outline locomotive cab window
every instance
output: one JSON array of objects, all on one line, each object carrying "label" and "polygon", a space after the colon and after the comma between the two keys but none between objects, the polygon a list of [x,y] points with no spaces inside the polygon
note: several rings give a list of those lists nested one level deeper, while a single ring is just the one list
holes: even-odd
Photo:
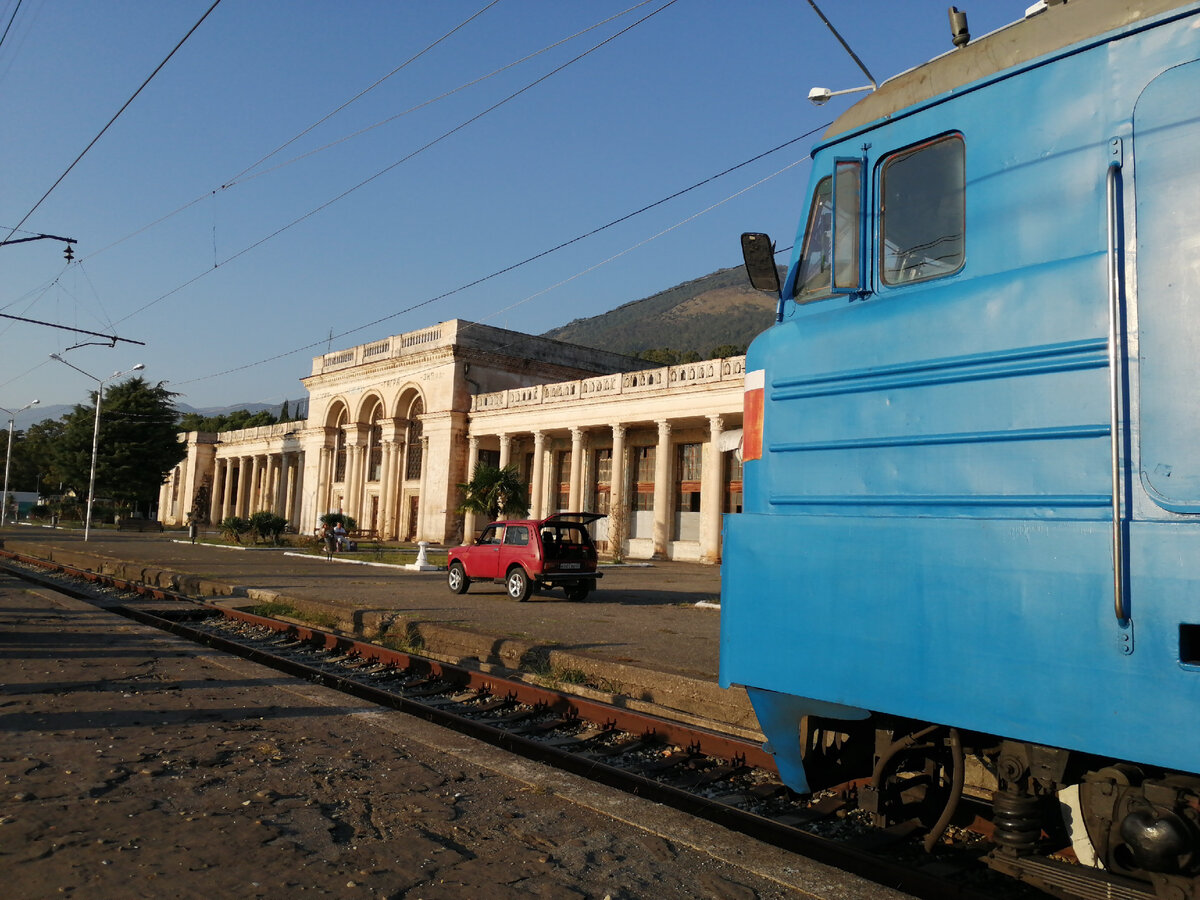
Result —
[{"label": "locomotive cab window", "polygon": [[831,226],[832,216],[832,178],[826,177],[819,182],[815,190],[809,214],[793,297],[796,301],[801,303],[827,296],[831,293],[832,242]]},{"label": "locomotive cab window", "polygon": [[841,293],[854,293],[862,288],[862,163],[858,160],[836,160],[836,178],[824,178],[817,185],[810,210],[799,268],[792,296],[798,302],[803,303]]},{"label": "locomotive cab window", "polygon": [[965,256],[965,230],[964,191],[965,181],[964,144],[958,135],[939,139],[895,153],[883,161],[881,168],[880,270],[884,284],[901,285],[953,274],[962,267]]}]

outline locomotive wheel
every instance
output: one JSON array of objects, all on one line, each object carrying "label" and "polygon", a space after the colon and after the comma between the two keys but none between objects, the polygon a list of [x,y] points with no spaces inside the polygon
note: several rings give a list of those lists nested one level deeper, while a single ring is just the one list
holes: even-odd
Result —
[{"label": "locomotive wheel", "polygon": [[[906,734],[892,733],[891,740],[877,741],[876,762],[869,789],[874,822],[879,828],[914,821],[929,831],[925,843],[926,850],[931,852],[956,811],[963,787],[964,765],[961,743],[956,729],[928,726]],[[880,732],[882,738],[890,733]]]},{"label": "locomotive wheel", "polygon": [[507,574],[505,585],[508,595],[514,600],[519,602],[524,601],[530,596],[532,589],[528,577],[523,568],[516,566]]}]

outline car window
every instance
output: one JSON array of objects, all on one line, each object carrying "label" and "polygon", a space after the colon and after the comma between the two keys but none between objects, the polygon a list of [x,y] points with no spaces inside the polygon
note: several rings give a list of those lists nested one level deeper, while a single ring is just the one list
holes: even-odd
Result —
[{"label": "car window", "polygon": [[500,544],[503,536],[503,526],[488,526],[481,535],[477,543],[481,545],[487,545]]},{"label": "car window", "polygon": [[527,546],[529,542],[529,528],[526,526],[509,526],[506,530],[504,537],[504,544],[514,546]]}]

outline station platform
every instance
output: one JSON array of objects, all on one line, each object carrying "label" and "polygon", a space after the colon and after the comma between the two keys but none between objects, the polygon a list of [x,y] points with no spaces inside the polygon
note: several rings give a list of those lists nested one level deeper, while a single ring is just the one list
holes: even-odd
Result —
[{"label": "station platform", "polygon": [[500,584],[473,584],[465,595],[454,595],[446,588],[444,571],[418,572],[394,566],[366,565],[338,555],[331,560],[277,549],[243,549],[189,542],[181,532],[140,533],[94,530],[86,543],[79,530],[13,526],[3,531],[4,546],[11,551],[171,589],[216,603],[246,608],[265,602],[283,603],[297,610],[299,618],[319,628],[336,622],[338,630],[368,640],[387,639],[391,645],[444,661],[534,679],[562,690],[757,740],[763,739],[744,689],[718,687],[720,572],[718,567],[671,561],[602,566],[599,588],[583,602],[567,601],[560,590],[550,590],[519,604],[509,599]]}]

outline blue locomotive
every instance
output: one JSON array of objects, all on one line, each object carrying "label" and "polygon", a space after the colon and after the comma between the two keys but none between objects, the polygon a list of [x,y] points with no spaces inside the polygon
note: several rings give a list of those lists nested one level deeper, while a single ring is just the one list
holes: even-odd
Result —
[{"label": "blue locomotive", "polygon": [[780,291],[779,319],[748,350],[743,452],[744,512],[725,518],[720,681],[746,686],[785,783],[800,792],[859,778],[859,801],[879,824],[922,823],[931,850],[949,825],[986,800],[994,833],[989,865],[1062,896],[1200,896],[1200,3],[1045,0],[1012,25],[960,46],[879,86],[837,118],[813,151],[809,203],[782,286],[766,235],[743,235],[748,270],[757,287]]}]

